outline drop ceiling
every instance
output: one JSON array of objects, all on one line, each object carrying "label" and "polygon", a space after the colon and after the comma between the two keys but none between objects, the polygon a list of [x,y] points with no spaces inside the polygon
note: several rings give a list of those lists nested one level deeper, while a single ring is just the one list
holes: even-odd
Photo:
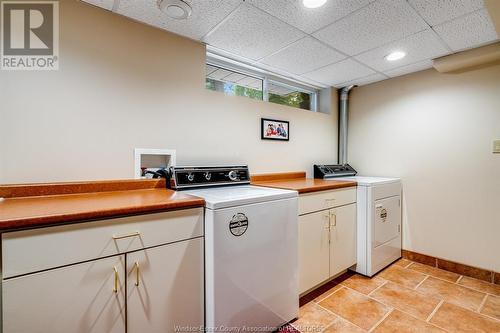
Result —
[{"label": "drop ceiling", "polygon": [[[499,41],[499,37],[482,0],[328,0],[324,6],[316,9],[306,9],[299,0],[185,0],[192,6],[192,14],[187,20],[174,20],[159,10],[157,0],[82,0],[86,2],[142,22],[207,44],[210,52],[267,70],[300,82],[320,87],[330,86],[341,87],[350,84],[363,85],[422,70],[432,67],[432,59]],[[399,61],[389,62],[384,57],[395,50],[406,52],[407,56]]]}]

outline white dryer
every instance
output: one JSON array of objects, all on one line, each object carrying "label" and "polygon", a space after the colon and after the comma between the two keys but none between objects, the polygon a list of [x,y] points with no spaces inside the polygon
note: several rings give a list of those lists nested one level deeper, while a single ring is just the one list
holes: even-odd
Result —
[{"label": "white dryer", "polygon": [[356,181],[358,183],[357,192],[357,263],[355,267],[356,272],[368,276],[372,276],[393,262],[401,257],[401,248],[402,244],[401,229],[401,221],[402,217],[401,204],[401,190],[402,192],[401,180],[397,178],[387,178],[354,176],[356,177],[348,177],[334,178],[337,180],[347,179]]}]

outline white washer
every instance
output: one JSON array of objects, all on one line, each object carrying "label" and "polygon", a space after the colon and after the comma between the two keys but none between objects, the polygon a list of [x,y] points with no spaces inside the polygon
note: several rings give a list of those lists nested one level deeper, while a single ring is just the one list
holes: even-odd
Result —
[{"label": "white washer", "polygon": [[206,329],[217,332],[226,331],[230,328],[247,329],[258,329],[258,331],[272,331],[297,317],[299,308],[298,277],[298,192],[246,185],[209,188],[183,191],[205,199],[205,231]]},{"label": "white washer", "polygon": [[401,257],[401,247],[402,243],[401,230],[401,220],[402,216],[401,209],[401,180],[397,178],[365,177],[358,176],[346,177],[335,178],[331,180],[353,180],[358,183],[357,190],[357,263],[355,267],[356,272],[368,276],[372,276],[393,262]]}]

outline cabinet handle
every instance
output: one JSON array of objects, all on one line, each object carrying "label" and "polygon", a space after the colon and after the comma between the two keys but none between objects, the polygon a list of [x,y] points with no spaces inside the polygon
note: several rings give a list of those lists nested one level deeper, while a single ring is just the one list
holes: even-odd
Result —
[{"label": "cabinet handle", "polygon": [[332,227],[336,227],[336,214],[332,213],[330,215],[330,222],[331,220],[332,222],[332,218],[333,216],[333,223],[331,222],[330,225]]},{"label": "cabinet handle", "polygon": [[328,215],[329,220],[325,225],[325,230],[327,231],[328,237],[328,242],[330,245],[331,241],[331,231],[330,218]]},{"label": "cabinet handle", "polygon": [[113,267],[114,275],[114,283],[113,292],[116,293],[118,292],[118,288],[119,280],[118,271],[116,267],[117,266]]},{"label": "cabinet handle", "polygon": [[137,231],[132,233],[123,235],[114,235],[111,237],[115,240],[123,239],[125,238],[136,237],[140,237],[141,233]]},{"label": "cabinet handle", "polygon": [[333,202],[337,199],[333,198],[329,198],[331,199],[325,199],[325,201],[327,204],[331,202]]},{"label": "cabinet handle", "polygon": [[139,286],[140,278],[140,272],[139,263],[137,262],[135,262],[136,275],[136,279],[135,286]]}]

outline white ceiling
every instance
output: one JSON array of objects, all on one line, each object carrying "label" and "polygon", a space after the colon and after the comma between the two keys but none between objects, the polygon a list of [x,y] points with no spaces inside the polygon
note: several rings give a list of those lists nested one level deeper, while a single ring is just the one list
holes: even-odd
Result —
[{"label": "white ceiling", "polygon": [[[181,21],[170,18],[159,10],[157,0],[82,0],[89,3],[131,18],[208,44],[211,51],[318,87],[331,86],[340,87],[350,84],[362,85],[426,69],[432,67],[432,59],[464,50],[488,44],[500,40],[482,0],[328,0],[326,5],[317,9],[306,9],[301,0],[188,0],[193,10],[191,17]],[[400,61],[387,62],[384,57],[395,49],[406,52],[407,56]]]}]

